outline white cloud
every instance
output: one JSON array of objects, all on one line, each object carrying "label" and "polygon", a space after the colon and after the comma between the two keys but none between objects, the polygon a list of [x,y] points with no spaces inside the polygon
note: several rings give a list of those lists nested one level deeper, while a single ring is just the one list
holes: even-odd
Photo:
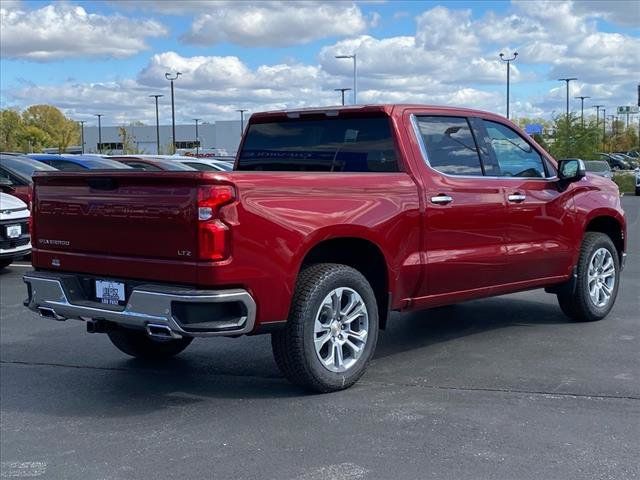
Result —
[{"label": "white cloud", "polygon": [[[546,116],[564,111],[564,86],[555,80],[564,76],[576,76],[580,80],[572,84],[571,96],[590,95],[593,102],[621,105],[635,101],[637,74],[640,61],[640,38],[627,34],[600,31],[595,20],[600,13],[586,12],[570,1],[546,3],[542,2],[516,2],[502,13],[490,12],[476,19],[468,10],[433,7],[416,17],[416,32],[386,38],[363,34],[367,21],[357,7],[345,2],[326,4],[327,8],[355,9],[356,26],[342,38],[320,49],[316,64],[302,63],[294,57],[259,66],[249,65],[241,56],[208,54],[189,56],[174,50],[153,54],[144,68],[128,74],[129,79],[108,83],[83,83],[65,82],[57,86],[24,85],[3,90],[4,98],[22,107],[35,102],[54,103],[78,118],[89,118],[92,113],[104,112],[113,124],[139,120],[153,122],[154,109],[149,93],[162,93],[161,114],[167,118],[169,84],[164,77],[165,72],[183,72],[176,84],[177,117],[181,122],[197,117],[209,120],[237,118],[236,108],[247,108],[251,111],[337,104],[340,98],[333,88],[352,86],[352,61],[335,59],[334,55],[357,53],[359,103],[404,102],[455,105],[504,113],[505,68],[497,53],[519,51],[518,60],[511,65],[511,111],[517,116]],[[285,43],[298,42],[317,34],[305,32],[295,38],[283,25],[298,17],[284,18],[284,12],[323,7],[317,3],[235,3],[167,2],[150,2],[133,8],[181,9],[195,15],[212,15],[225,4],[233,19],[230,25],[221,24],[215,41],[268,42],[275,31],[286,34]],[[258,13],[268,5],[277,7],[265,20],[237,15],[238,9]],[[252,24],[253,36],[237,40],[246,26],[242,21]],[[314,18],[318,26],[305,28],[329,35]]]},{"label": "white cloud", "polygon": [[640,7],[636,0],[580,0],[573,3],[574,9],[576,13],[601,18],[611,22],[622,26],[637,27],[640,25]]},{"label": "white cloud", "polygon": [[7,58],[21,58],[43,62],[78,57],[115,57],[120,58],[130,56],[148,48],[145,42],[147,38],[165,35],[167,31],[164,26],[153,20],[131,20],[120,15],[107,16],[89,13],[82,7],[64,3],[56,3],[34,10],[22,10],[19,6],[12,8],[5,8],[5,2],[0,10],[0,29],[2,30],[1,55]]},{"label": "white cloud", "polygon": [[304,44],[321,38],[357,35],[365,30],[369,23],[376,25],[378,18],[375,14],[368,21],[356,4],[346,2],[294,1],[265,1],[256,3],[234,2],[216,2],[208,4],[208,8],[197,15],[188,32],[181,37],[184,42],[201,45],[211,45],[223,42],[230,42],[238,45],[268,47]]}]

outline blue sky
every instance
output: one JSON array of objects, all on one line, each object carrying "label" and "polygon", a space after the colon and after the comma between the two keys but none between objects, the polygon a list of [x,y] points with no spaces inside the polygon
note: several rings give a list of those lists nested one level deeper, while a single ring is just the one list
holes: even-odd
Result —
[{"label": "blue sky", "polygon": [[359,70],[359,103],[404,102],[461,105],[505,113],[505,68],[496,54],[520,52],[512,70],[511,116],[548,117],[563,110],[564,88],[555,80],[561,76],[576,76],[579,80],[572,85],[572,96],[585,95],[611,107],[635,103],[640,61],[640,1],[501,1],[277,2],[186,1],[140,0],[59,2],[0,0],[1,41],[0,96],[2,107],[23,108],[33,103],[52,103],[74,118],[93,120],[93,113],[105,112],[105,125],[152,120],[153,112],[147,94],[165,93],[161,110],[164,118],[168,110],[168,84],[163,77],[165,71],[182,70],[183,76],[176,82],[177,120],[199,117],[211,120],[235,118],[237,107],[258,110],[334,104],[340,99],[334,88],[351,86],[351,63],[333,58],[335,54],[357,52]]}]

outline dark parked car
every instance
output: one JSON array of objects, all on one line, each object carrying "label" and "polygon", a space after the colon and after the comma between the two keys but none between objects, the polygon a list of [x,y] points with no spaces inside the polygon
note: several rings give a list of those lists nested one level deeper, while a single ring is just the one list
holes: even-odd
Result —
[{"label": "dark parked car", "polygon": [[600,153],[598,159],[604,161],[608,163],[612,170],[625,170],[631,168],[630,164],[626,161],[620,156],[616,154],[604,153]]},{"label": "dark parked car", "polygon": [[592,173],[599,176],[611,179],[613,178],[613,173],[609,165],[606,161],[585,161],[586,171]]},{"label": "dark parked car", "polygon": [[0,154],[0,179],[6,179],[12,185],[13,189],[12,195],[20,199],[28,205],[30,204],[31,196],[32,177],[35,171],[47,171],[56,170],[55,168],[38,161],[22,155],[8,154]]},{"label": "dark parked car", "polygon": [[121,169],[129,169],[130,167],[114,160],[98,156],[88,155],[67,155],[45,154],[29,154],[28,156],[31,158],[52,166],[59,170],[66,171],[104,170]]}]

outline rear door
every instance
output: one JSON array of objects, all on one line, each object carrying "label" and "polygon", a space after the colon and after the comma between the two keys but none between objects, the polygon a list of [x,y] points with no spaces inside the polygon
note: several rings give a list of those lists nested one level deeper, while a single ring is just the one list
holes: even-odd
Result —
[{"label": "rear door", "polygon": [[506,124],[482,119],[478,126],[486,142],[495,174],[499,178],[506,194],[508,225],[506,243],[510,268],[506,269],[503,277],[504,283],[513,283],[567,275],[571,269],[573,246],[571,234],[574,228],[573,203],[569,192],[559,187],[553,166],[542,155],[526,138]]},{"label": "rear door", "polygon": [[426,257],[426,275],[417,296],[424,297],[442,296],[455,293],[472,294],[473,290],[482,289],[503,283],[506,264],[505,236],[506,232],[506,207],[501,183],[495,179],[485,178],[482,159],[487,154],[477,143],[468,119],[463,116],[452,116],[414,113],[410,118],[421,150],[421,157],[416,165],[421,174],[425,193],[424,238],[424,250]]}]

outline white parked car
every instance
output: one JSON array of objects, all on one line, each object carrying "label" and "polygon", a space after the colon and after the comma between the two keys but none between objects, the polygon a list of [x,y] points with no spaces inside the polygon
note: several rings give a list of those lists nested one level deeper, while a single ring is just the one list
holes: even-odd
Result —
[{"label": "white parked car", "polygon": [[172,156],[170,157],[165,157],[172,160],[189,166],[197,170],[204,171],[229,171],[233,170],[233,162],[220,160],[213,158],[202,158],[187,156]]},{"label": "white parked car", "polygon": [[29,218],[30,214],[27,205],[21,200],[7,193],[0,192],[0,269],[7,267],[16,259],[26,256],[31,252],[31,247],[29,225]]}]

